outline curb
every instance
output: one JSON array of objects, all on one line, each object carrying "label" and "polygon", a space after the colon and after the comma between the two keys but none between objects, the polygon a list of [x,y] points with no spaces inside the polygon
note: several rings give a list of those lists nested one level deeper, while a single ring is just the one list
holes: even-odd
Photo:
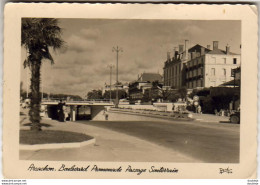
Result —
[{"label": "curb", "polygon": [[141,116],[150,117],[161,119],[173,120],[182,121],[192,121],[195,119],[191,118],[180,118],[172,117],[168,115],[162,115],[156,114],[158,115],[152,114],[144,114],[135,112],[131,112],[116,110],[110,110],[110,112],[115,113],[119,113],[133,115]]},{"label": "curb", "polygon": [[63,143],[47,144],[42,144],[28,145],[20,144],[19,149],[22,150],[33,150],[50,149],[55,149],[72,148],[77,148],[85,146],[92,144],[94,144],[96,141],[96,139],[94,138],[86,141],[81,142],[67,143]]},{"label": "curb", "polygon": [[209,121],[202,119],[195,119],[195,121],[202,122],[206,122],[204,121],[209,122],[216,123],[220,123],[220,121]]}]

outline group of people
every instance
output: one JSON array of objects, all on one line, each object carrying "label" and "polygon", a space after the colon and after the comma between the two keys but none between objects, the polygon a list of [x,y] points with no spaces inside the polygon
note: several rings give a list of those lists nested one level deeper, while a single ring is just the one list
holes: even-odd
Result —
[{"label": "group of people", "polygon": [[65,102],[64,103],[61,99],[60,102],[59,102],[57,110],[58,114],[58,120],[61,122],[66,122],[67,118],[69,118],[69,115]]}]

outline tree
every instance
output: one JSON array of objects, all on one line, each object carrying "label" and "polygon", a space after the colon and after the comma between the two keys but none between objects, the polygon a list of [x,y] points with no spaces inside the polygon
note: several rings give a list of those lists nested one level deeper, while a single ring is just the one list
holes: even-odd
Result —
[{"label": "tree", "polygon": [[187,88],[185,87],[181,87],[183,88],[178,89],[179,96],[183,99],[184,98],[186,98],[187,92]]},{"label": "tree", "polygon": [[87,99],[92,100],[97,100],[102,99],[102,91],[100,90],[91,90],[93,91],[89,91],[87,94]]},{"label": "tree", "polygon": [[27,51],[28,55],[24,62],[24,68],[28,67],[31,71],[31,83],[30,87],[31,91],[31,101],[29,115],[32,123],[31,130],[37,131],[41,131],[40,116],[40,103],[41,99],[40,92],[40,71],[43,59],[48,59],[53,65],[54,61],[49,50],[52,49],[55,51],[62,48],[64,46],[64,42],[61,38],[61,29],[58,25],[58,20],[50,18],[22,18],[22,32],[21,45],[24,46]]},{"label": "tree", "polygon": [[[125,90],[121,89],[118,90],[118,95],[119,99],[123,99],[127,98],[127,94]],[[104,99],[110,99],[110,90],[109,90],[105,91],[105,92],[103,96]],[[114,99],[116,98],[116,90],[112,90],[111,93],[111,98]]]}]

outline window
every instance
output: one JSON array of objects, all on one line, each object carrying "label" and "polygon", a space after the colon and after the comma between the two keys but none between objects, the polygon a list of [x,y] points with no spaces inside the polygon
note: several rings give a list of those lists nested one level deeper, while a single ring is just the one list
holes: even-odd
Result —
[{"label": "window", "polygon": [[211,68],[211,76],[215,76],[215,68]]},{"label": "window", "polygon": [[202,76],[203,74],[203,68],[200,68],[201,74]]},{"label": "window", "polygon": [[225,75],[226,77],[226,69],[222,69],[224,77]]},{"label": "window", "polygon": [[216,63],[216,57],[212,57],[212,63]]},{"label": "window", "polygon": [[193,77],[196,76],[196,70],[193,70]]},{"label": "window", "polygon": [[237,64],[237,58],[233,58],[233,64]]}]

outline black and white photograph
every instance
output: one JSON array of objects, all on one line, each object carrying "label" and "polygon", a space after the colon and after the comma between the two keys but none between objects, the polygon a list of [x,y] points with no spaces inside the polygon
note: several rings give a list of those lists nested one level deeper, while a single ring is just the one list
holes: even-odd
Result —
[{"label": "black and white photograph", "polygon": [[[242,39],[242,19],[206,19],[154,18],[110,18],[89,16],[89,17],[34,16],[30,16],[21,16],[20,23],[19,63],[16,67],[19,71],[16,85],[19,90],[19,125],[17,129],[18,137],[18,160],[26,163],[26,173],[35,173],[35,171],[67,171],[111,172],[122,172],[138,175],[156,173],[176,174],[181,173],[180,166],[183,162],[188,165],[221,165],[216,167],[216,173],[225,175],[235,173],[230,165],[236,166],[242,164],[241,156],[244,151],[241,145],[244,135],[243,129],[247,123],[239,118],[245,116],[239,112],[248,111],[243,94],[243,89],[249,89],[250,82],[243,83],[243,67],[251,62],[241,58],[245,45]],[[152,164],[147,168],[134,167],[136,163]],[[115,165],[102,165],[94,162],[108,162]],[[55,162],[59,165],[53,166],[47,162]],[[85,165],[79,165],[72,162],[80,162]],[[222,13],[225,14],[228,9],[223,9]],[[179,165],[176,169],[173,164]]]},{"label": "black and white photograph", "polygon": [[[20,144],[34,146],[39,145],[40,150],[20,150],[20,159],[39,160],[76,160],[127,161],[150,162],[154,161],[167,162],[239,163],[240,106],[241,36],[241,21],[202,21],[168,20],[125,20],[32,18],[22,18],[22,34],[21,81]],[[67,148],[66,144],[77,142],[93,141],[89,145],[76,148]],[[43,148],[40,144],[57,144],[57,148]]]}]

